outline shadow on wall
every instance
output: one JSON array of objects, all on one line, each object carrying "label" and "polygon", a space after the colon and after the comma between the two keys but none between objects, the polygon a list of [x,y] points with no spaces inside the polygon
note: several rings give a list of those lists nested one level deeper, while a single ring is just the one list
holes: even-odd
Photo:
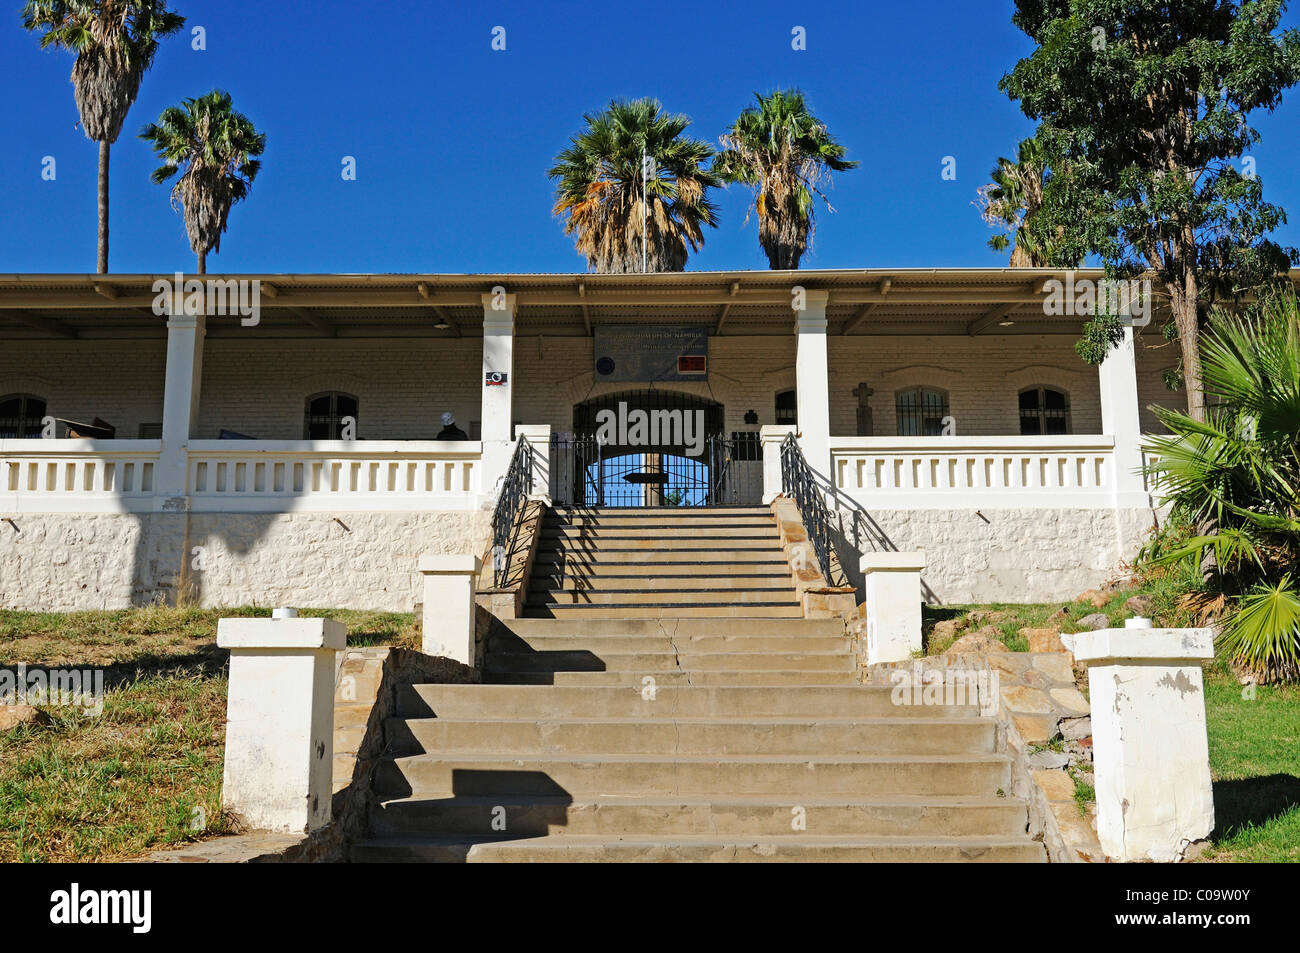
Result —
[{"label": "shadow on wall", "polygon": [[[851,497],[843,493],[822,475],[817,473],[818,485],[828,501],[833,500],[835,509],[831,512],[831,541],[847,584],[856,588],[856,598],[859,603],[865,601],[865,579],[860,569],[860,556],[867,552],[898,552],[899,548],[865,507]],[[929,604],[940,604],[941,600],[923,578],[921,583],[923,599]]]}]

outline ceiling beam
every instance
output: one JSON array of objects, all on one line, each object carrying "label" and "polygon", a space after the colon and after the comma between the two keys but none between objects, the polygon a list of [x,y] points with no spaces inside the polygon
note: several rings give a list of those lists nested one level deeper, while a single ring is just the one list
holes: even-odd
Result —
[{"label": "ceiling beam", "polygon": [[444,308],[438,304],[432,304],[435,299],[435,290],[426,282],[418,282],[417,287],[417,293],[426,301],[431,302],[431,307],[440,324],[445,324],[452,332],[454,337],[461,337],[462,333],[458,324]]},{"label": "ceiling beam", "polygon": [[46,332],[59,337],[74,339],[78,337],[77,331],[65,324],[61,321],[51,317],[20,310],[10,310],[3,313],[32,328]]},{"label": "ceiling beam", "polygon": [[982,316],[968,323],[965,332],[972,337],[976,336],[998,324],[1008,317],[1016,308],[1015,304],[1006,303],[993,308]]},{"label": "ceiling beam", "polygon": [[[728,301],[721,306],[715,329],[714,336],[721,336],[726,319],[732,306],[732,302]],[[730,295],[733,299],[739,294],[741,285],[739,281],[733,281],[730,287]]]},{"label": "ceiling beam", "polygon": [[[1008,319],[1018,308],[1022,302],[1003,301],[978,318],[968,323],[966,331],[968,335],[973,337],[995,326]],[[1041,304],[1041,294],[1044,283],[1042,279],[1036,279],[1028,285],[1026,292],[1030,297],[1030,303]]]},{"label": "ceiling beam", "polygon": [[338,337],[338,332],[336,325],[329,320],[298,307],[285,307],[289,312],[314,328],[323,335],[330,337]]},{"label": "ceiling beam", "polygon": [[[862,306],[857,313],[844,327],[841,331],[841,335],[849,335],[865,321],[880,302],[871,302]],[[886,277],[881,279],[879,290],[879,294],[882,300],[889,294],[892,287],[892,278]]]}]

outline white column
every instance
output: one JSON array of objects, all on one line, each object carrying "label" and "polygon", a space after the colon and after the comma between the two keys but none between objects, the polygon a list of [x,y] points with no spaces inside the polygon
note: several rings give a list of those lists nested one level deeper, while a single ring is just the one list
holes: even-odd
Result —
[{"label": "white column", "polygon": [[523,438],[527,440],[532,449],[532,461],[533,483],[530,499],[542,500],[547,506],[551,503],[550,490],[549,451],[551,432],[551,425],[527,425],[521,424],[515,427],[516,439]]},{"label": "white column", "polygon": [[796,429],[785,425],[767,425],[760,428],[760,442],[762,450],[763,478],[763,488],[762,503],[767,506],[783,492],[782,480],[781,446],[788,434],[792,433]]},{"label": "white column", "polygon": [[346,646],[346,626],[335,621],[316,618],[228,618],[219,620],[217,645],[230,650],[228,699],[222,803],[255,829],[304,833],[328,823],[331,817],[334,665],[335,653]]},{"label": "white column", "polygon": [[830,479],[831,467],[829,444],[829,398],[827,352],[827,327],[826,310],[828,291],[807,290],[804,294],[806,308],[796,313],[797,352],[796,357],[796,378],[798,425],[801,446],[806,460],[813,470]]},{"label": "white column", "polygon": [[867,657],[870,664],[906,660],[922,648],[922,607],[921,574],[925,567],[925,552],[869,552],[861,556],[860,569],[864,576],[865,599],[867,626]]},{"label": "white column", "polygon": [[498,481],[504,476],[513,449],[512,428],[514,369],[513,354],[516,295],[503,293],[482,294],[483,328],[481,423],[481,437],[483,444],[482,492],[489,497],[495,495]]},{"label": "white column", "polygon": [[[197,422],[201,384],[205,327],[204,315],[169,315],[166,360],[164,400],[160,457],[155,473],[155,493],[160,500],[183,497],[187,494],[188,444]],[[164,508],[175,509],[176,505],[163,502]]]},{"label": "white column", "polygon": [[475,663],[475,605],[476,583],[481,567],[480,558],[469,554],[425,554],[420,557],[418,567],[423,579],[422,650],[427,655],[446,657],[472,667]]},{"label": "white column", "polygon": [[1116,506],[1120,508],[1138,508],[1150,506],[1141,470],[1142,466],[1140,408],[1138,396],[1134,341],[1132,326],[1125,326],[1121,342],[1112,349],[1099,368],[1099,382],[1103,433],[1115,438],[1114,460],[1115,472]]},{"label": "white column", "polygon": [[1211,629],[1144,629],[1132,628],[1079,633],[1074,636],[1074,658],[1088,665],[1093,743],[1098,838],[1108,858],[1115,860],[1169,862],[1181,859],[1189,844],[1209,836],[1215,822],[1208,750],[1202,661],[1213,658],[1213,634]]}]

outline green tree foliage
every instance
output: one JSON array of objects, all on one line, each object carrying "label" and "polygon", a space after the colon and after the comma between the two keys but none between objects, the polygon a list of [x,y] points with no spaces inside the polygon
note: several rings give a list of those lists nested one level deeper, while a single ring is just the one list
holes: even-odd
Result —
[{"label": "green tree foliage", "polygon": [[[1179,341],[1190,415],[1199,420],[1205,414],[1198,332],[1210,304],[1259,290],[1300,258],[1266,238],[1285,218],[1283,210],[1264,201],[1261,182],[1248,158],[1260,135],[1246,121],[1252,110],[1277,108],[1283,92],[1300,80],[1300,31],[1278,29],[1285,5],[1281,0],[1017,0],[1013,20],[1038,46],[1001,79],[1000,86],[1039,127],[1035,135],[1048,167],[1070,172],[1045,178],[1041,209],[1024,225],[1032,237],[1056,247],[1057,264],[1082,261],[1087,255],[1100,256],[1111,278],[1131,278],[1150,270],[1167,299]],[[1104,322],[1091,329],[1081,350],[1089,360],[1101,360],[1116,334]]]}]

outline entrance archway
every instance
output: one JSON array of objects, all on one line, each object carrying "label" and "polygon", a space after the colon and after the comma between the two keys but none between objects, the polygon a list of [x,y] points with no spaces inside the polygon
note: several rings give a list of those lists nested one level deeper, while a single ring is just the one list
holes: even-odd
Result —
[{"label": "entrance archway", "polygon": [[758,502],[749,467],[758,466],[758,487],[761,494],[761,465],[758,461],[756,434],[751,442],[746,435],[726,436],[724,405],[706,398],[681,392],[648,389],[613,392],[574,405],[572,434],[552,440],[552,493],[557,503],[606,507],[697,506]]}]

